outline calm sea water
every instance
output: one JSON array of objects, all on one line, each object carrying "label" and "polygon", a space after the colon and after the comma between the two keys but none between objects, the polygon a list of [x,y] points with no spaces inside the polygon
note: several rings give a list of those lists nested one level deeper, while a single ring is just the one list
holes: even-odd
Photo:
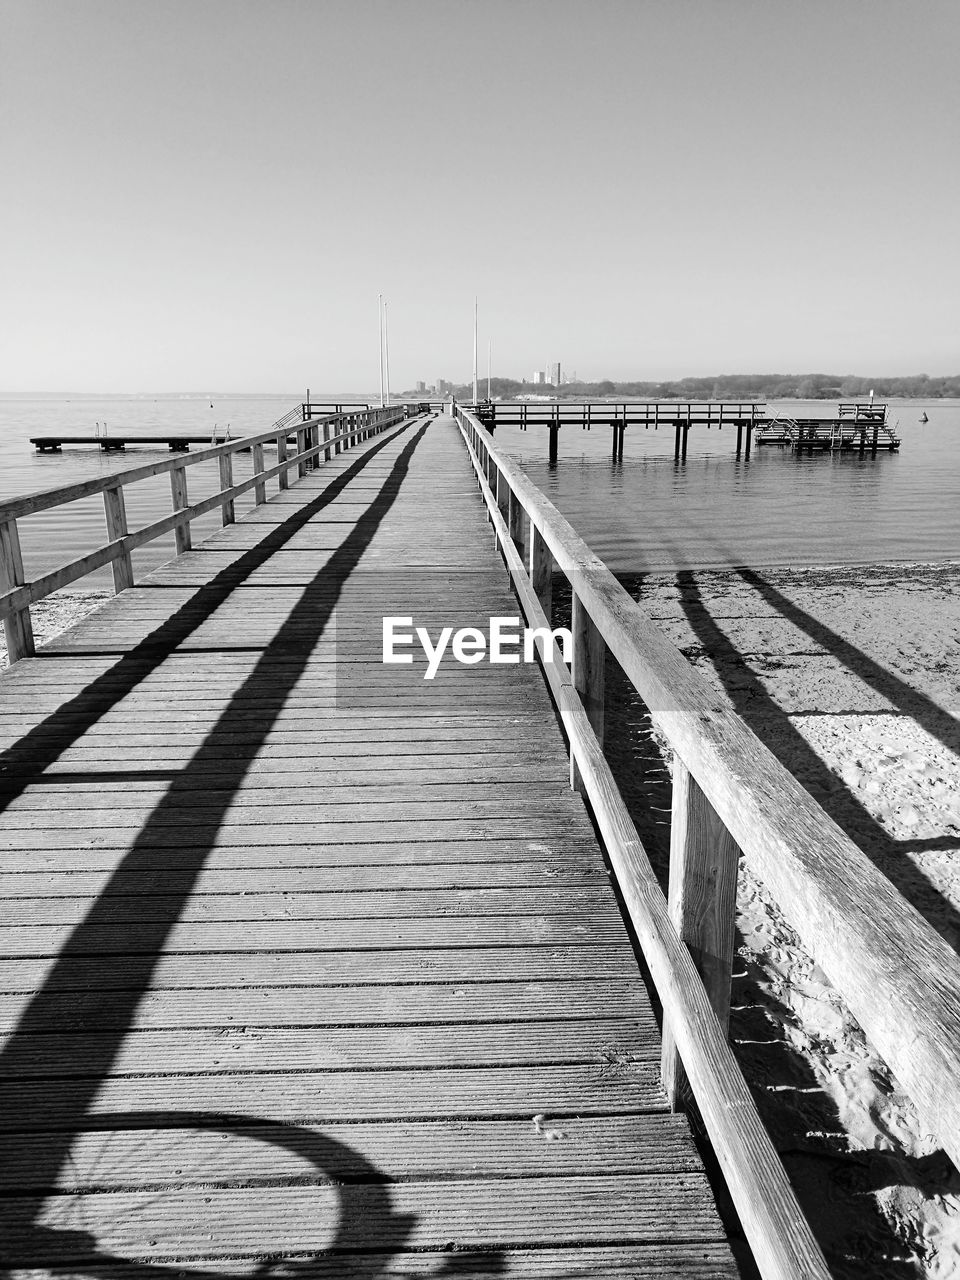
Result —
[{"label": "calm sea water", "polygon": [[[562,428],[558,468],[548,469],[546,429],[499,428],[495,440],[519,460],[612,570],[626,572],[747,564],[762,566],[957,559],[960,552],[960,401],[896,402],[889,413],[904,439],[900,454],[798,457],[777,448],[755,449],[750,459],[734,457],[735,430],[691,430],[686,464],[673,462],[673,432],[628,428],[622,463],[612,463],[610,429]],[[122,469],[169,455],[165,449],[137,448],[122,454],[103,454],[95,447],[66,450],[61,455],[37,455],[28,437],[53,429],[90,434],[98,421],[112,431],[196,433],[206,436],[229,425],[232,436],[264,430],[300,402],[298,392],[285,396],[0,397],[0,499]],[[28,576],[44,572],[98,545],[103,539],[103,501],[98,497],[19,522]],[[170,510],[169,481],[165,475],[126,490],[130,527],[158,518]],[[203,498],[218,488],[216,466],[199,464],[188,472],[191,499]],[[135,567],[142,573],[173,554],[172,536],[135,552]],[[220,526],[216,511],[195,525],[196,539]],[[829,405],[804,406],[790,401],[781,406],[785,413],[826,412]],[[249,475],[250,455],[236,456],[236,479]],[[109,570],[87,581],[105,586]],[[250,496],[237,505],[242,512],[253,502]]]},{"label": "calm sea water", "polygon": [[[61,454],[39,454],[29,442],[29,437],[58,431],[80,435],[94,434],[96,423],[105,424],[109,433],[202,435],[208,441],[216,428],[219,440],[227,427],[232,437],[268,430],[275,421],[299,405],[303,392],[274,396],[19,396],[0,396],[0,500],[122,470],[171,457],[167,447],[128,447],[124,452],[104,453],[96,446],[66,447]],[[95,548],[105,540],[103,499],[100,495],[18,521],[27,577],[39,575]],[[133,529],[169,513],[171,504],[169,476],[165,474],[127,487],[124,493],[129,528]],[[220,489],[216,462],[194,464],[187,471],[189,500],[198,501]],[[133,552],[135,573],[147,572],[175,554],[172,533]],[[195,543],[221,527],[218,509],[192,523]],[[252,474],[250,454],[234,454],[234,479],[238,482]],[[107,586],[113,582],[109,567],[82,580],[74,586]],[[236,501],[238,515],[253,507],[252,492]],[[313,393],[315,400],[345,399]],[[275,459],[272,450],[267,450],[267,465]]]},{"label": "calm sea water", "polygon": [[[774,446],[754,449],[749,459],[735,457],[736,429],[690,429],[687,463],[674,463],[674,431],[628,427],[622,464],[611,462],[611,429],[561,428],[557,470],[548,469],[546,429],[497,428],[496,441],[514,455],[603,560],[616,572],[637,572],[746,564],[759,566],[945,560],[960,556],[960,401],[892,403],[887,420],[898,424],[903,446],[898,454],[798,456]],[[831,404],[790,402],[768,406],[787,415],[827,416]]]}]

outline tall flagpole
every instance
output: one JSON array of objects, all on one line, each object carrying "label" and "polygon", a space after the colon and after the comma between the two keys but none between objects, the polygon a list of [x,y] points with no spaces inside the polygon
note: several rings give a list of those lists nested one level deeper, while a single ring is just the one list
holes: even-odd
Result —
[{"label": "tall flagpole", "polygon": [[387,303],[384,301],[383,308],[384,355],[385,362],[386,384],[386,402],[389,406],[390,398],[390,382],[389,361],[388,328]]},{"label": "tall flagpole", "polygon": [[384,396],[384,343],[383,320],[383,305],[382,294],[378,294],[379,347],[380,392],[380,406],[383,407],[385,403]]},{"label": "tall flagpole", "polygon": [[488,338],[488,356],[487,379],[487,398],[488,402],[491,401],[491,376],[492,354],[492,340]]},{"label": "tall flagpole", "polygon": [[473,404],[478,403],[478,301],[475,295],[474,339],[473,340]]}]

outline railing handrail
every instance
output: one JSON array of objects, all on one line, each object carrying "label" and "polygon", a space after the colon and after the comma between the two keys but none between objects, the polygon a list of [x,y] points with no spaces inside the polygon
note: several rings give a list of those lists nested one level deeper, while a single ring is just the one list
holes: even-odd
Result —
[{"label": "railing handrail", "polygon": [[[278,427],[191,453],[20,497],[0,503],[0,616],[3,620],[10,662],[35,652],[29,605],[111,563],[117,592],[134,585],[131,551],[171,531],[176,535],[177,554],[191,548],[190,522],[220,506],[224,525],[235,521],[235,499],[253,489],[257,505],[266,501],[266,481],[276,477],[282,490],[289,486],[289,473],[294,467],[301,476],[334,453],[409,416],[404,406],[344,413],[299,422],[294,433],[287,427]],[[104,495],[107,541],[83,556],[29,581],[25,577],[17,519],[99,493]],[[170,473],[173,507],[171,514],[131,532],[127,524],[123,487],[165,473]],[[186,477],[188,467],[216,459],[219,463],[220,489],[198,502],[188,503]],[[234,485],[232,473],[233,453],[249,449],[253,457],[253,475]],[[272,440],[277,444],[277,464],[269,468],[264,465],[264,445]],[[292,433],[297,441],[296,452],[287,454],[287,438]]]},{"label": "railing handrail", "polygon": [[[664,1011],[664,1078],[670,1098],[678,1081],[673,1066],[678,1050],[764,1280],[827,1280],[829,1273],[821,1251],[801,1211],[782,1164],[762,1124],[747,1085],[735,1059],[716,1008],[716,994],[709,991],[679,933],[665,898],[602,751],[602,710],[587,711],[594,693],[602,700],[603,654],[590,637],[591,624],[578,609],[577,585],[573,586],[572,628],[574,643],[572,671],[564,665],[553,638],[542,646],[543,671],[570,743],[572,782],[586,793]],[[499,543],[528,626],[549,631],[549,552],[528,512],[526,532],[520,517],[525,510],[494,462],[492,477],[478,457],[488,441],[469,414],[461,414],[460,425]],[[515,540],[529,553],[529,571],[521,558]],[[503,517],[503,488],[507,488],[507,527]],[[674,875],[672,831],[671,842],[671,889]]]},{"label": "railing handrail", "polygon": [[550,552],[557,567],[571,578],[575,597],[645,703],[651,715],[756,874],[770,890],[801,939],[918,1108],[928,1132],[935,1134],[954,1163],[960,1168],[960,958],[815,801],[669,641],[526,474],[498,448],[477,418],[457,405],[460,424],[466,422]]},{"label": "railing handrail", "polygon": [[638,408],[681,409],[685,412],[694,408],[714,413],[720,408],[743,410],[766,408],[766,401],[749,401],[732,399],[714,400],[686,400],[668,399],[620,400],[588,398],[580,399],[570,398],[529,400],[512,398],[477,402],[479,404],[501,408],[523,408],[529,411],[544,411],[567,408],[572,411],[581,410],[588,405],[608,410],[620,408]]},{"label": "railing handrail", "polygon": [[[290,428],[276,425],[267,431],[247,436],[239,436],[218,444],[152,462],[64,485],[41,490],[0,501],[0,522],[19,518],[100,493],[107,489],[129,484],[174,470],[217,459],[229,453],[251,449],[254,445],[270,443],[282,435],[287,438],[295,433]],[[303,421],[296,409],[298,429],[328,422],[347,415],[330,414],[326,417]]]}]

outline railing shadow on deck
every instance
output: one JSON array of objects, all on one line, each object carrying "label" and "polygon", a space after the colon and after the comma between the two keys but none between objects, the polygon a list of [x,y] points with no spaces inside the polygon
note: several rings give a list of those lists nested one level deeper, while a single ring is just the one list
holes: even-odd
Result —
[{"label": "railing shadow on deck", "polygon": [[[0,813],[48,766],[160,665],[172,652],[212,617],[236,588],[275,554],[283,549],[310,520],[332,502],[389,442],[382,440],[324,486],[322,493],[302,508],[293,510],[287,519],[195,591],[183,605],[129,650],[119,655],[115,664],[93,680],[78,694],[61,705],[11,747],[0,753]],[[41,653],[39,657],[54,664],[60,659]]]},{"label": "railing shadow on deck", "polygon": [[[116,925],[111,887],[118,877],[143,868],[156,869],[151,851],[158,837],[165,839],[185,812],[180,797],[191,768],[216,763],[220,779],[203,822],[185,819],[181,851],[193,859],[180,858],[170,896],[183,906],[204,866],[230,804],[332,616],[339,592],[396,500],[414,452],[427,428],[424,424],[402,448],[376,496],[304,591],[248,675],[238,684],[228,706],[182,773],[174,778],[82,922],[74,928],[0,1054],[0,1075],[5,1085],[18,1081],[25,1095],[26,1083],[42,1076],[63,1076],[62,1044],[54,1037],[44,1063],[44,1035],[62,1029],[55,998],[48,1006],[47,995],[67,985],[72,961],[82,955],[95,972],[87,994],[77,992],[76,1013],[82,1022],[84,1003],[94,1006],[99,1027],[108,1026],[85,1061],[82,1075],[70,1077],[70,1088],[46,1091],[42,1081],[29,1089],[31,1125],[53,1134],[33,1178],[39,1188],[53,1188],[77,1133],[84,1129],[91,1107],[118,1054],[180,911],[163,920],[142,920],[128,934],[125,987],[117,988],[115,970]],[[43,724],[57,730],[52,741],[31,741],[31,733],[6,757],[20,764],[12,786],[5,788],[7,801],[24,788],[32,772],[41,770],[178,647],[253,569],[261,565],[337,495],[389,442],[376,444],[288,520],[203,589],[108,672]],[[31,1225],[42,1208],[45,1192],[0,1202],[0,1213],[11,1238],[29,1242]],[[242,704],[255,692],[261,717],[254,733]],[[226,743],[238,718],[244,730],[243,741]],[[5,1133],[0,1146],[16,1145],[18,1136]],[[20,1267],[20,1261],[7,1258],[5,1267]],[[64,712],[83,712],[79,723]]]}]

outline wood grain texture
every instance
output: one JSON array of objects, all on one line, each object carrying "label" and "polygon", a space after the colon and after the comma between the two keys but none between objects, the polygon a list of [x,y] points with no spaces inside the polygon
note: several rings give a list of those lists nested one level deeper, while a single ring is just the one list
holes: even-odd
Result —
[{"label": "wood grain texture", "polygon": [[[544,669],[582,781],[642,949],[709,1134],[761,1274],[779,1280],[829,1276],[823,1254],[799,1206],[783,1166],[765,1130],[690,955],[670,919],[666,900],[613,778],[583,701],[555,663],[544,664]],[[481,485],[505,560],[513,573],[529,626],[547,624],[531,586],[528,592],[524,568],[481,475]],[[461,414],[461,430],[479,475],[483,467],[476,451],[491,453],[490,438],[472,417]],[[575,594],[584,591],[585,576],[569,548],[583,545],[564,521],[567,543],[558,565],[570,574]],[[520,470],[505,460],[506,474],[519,494],[525,491]],[[527,510],[539,525],[542,515],[531,496]],[[584,546],[584,559],[596,560]]]},{"label": "wood grain texture", "polygon": [[[671,920],[690,953],[721,1027],[726,1031],[728,1023],[735,930],[737,877],[740,851],[680,759],[674,760],[668,903]],[[665,1018],[663,1036],[663,1083],[669,1102],[676,1107],[683,1087],[682,1067],[676,1050],[670,1020]]]},{"label": "wood grain texture", "polygon": [[960,959],[681,655],[589,549],[553,505],[510,460],[501,455],[477,423],[468,427],[496,457],[562,570],[576,575],[577,592],[618,662],[756,874],[766,884],[804,943],[915,1103],[955,1164],[960,1165]]},{"label": "wood grain texture", "polygon": [[[0,899],[0,1190],[0,1216],[14,1273],[95,1270],[94,1252],[119,1280],[135,1258],[222,1274],[262,1273],[265,1253],[309,1268],[338,1279],[376,1275],[656,1276],[731,1277],[736,1271],[685,1118],[670,1114],[659,1081],[660,1046],[655,1019],[588,815],[568,784],[563,738],[536,668],[443,669],[435,684],[397,681],[363,641],[390,603],[435,630],[447,617],[475,624],[519,610],[496,552],[459,435],[449,421],[414,420],[373,435],[359,422],[297,424],[308,452],[289,456],[280,435],[276,469],[253,457],[254,511],[139,583],[0,678]],[[210,510],[241,496],[227,476]],[[182,510],[169,527],[190,531]]]}]

